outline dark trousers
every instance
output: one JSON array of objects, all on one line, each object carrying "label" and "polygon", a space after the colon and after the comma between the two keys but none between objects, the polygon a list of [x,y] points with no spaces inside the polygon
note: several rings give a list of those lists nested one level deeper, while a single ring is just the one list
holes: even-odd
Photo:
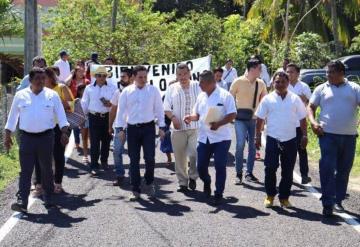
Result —
[{"label": "dark trousers", "polygon": [[27,204],[28,197],[30,193],[31,182],[31,178],[34,168],[35,163],[38,162],[41,172],[41,177],[42,185],[44,190],[45,196],[49,196],[53,190],[53,181],[52,164],[53,152],[54,138],[54,134],[53,130],[50,130],[45,133],[40,135],[25,133],[21,131],[20,138],[19,154],[20,166],[19,191],[20,196]]},{"label": "dark trousers", "polygon": [[[54,137],[53,154],[55,171],[54,172],[54,182],[58,184],[61,184],[63,179],[65,164],[65,150],[66,146],[64,146],[61,142],[61,137],[62,133],[60,128],[57,124],[56,127],[52,130],[54,130]],[[35,164],[35,184],[42,184],[41,168],[38,161]]]},{"label": "dark trousers", "polygon": [[339,135],[326,133],[318,139],[319,141],[321,153],[321,158],[319,164],[321,188],[322,192],[322,202],[323,206],[331,206],[335,203],[341,203],[341,201],[345,199],[350,172],[353,164],[355,152],[357,135]]},{"label": "dark trousers", "polygon": [[308,165],[308,157],[306,147],[305,149],[301,148],[301,144],[302,136],[303,136],[302,131],[300,127],[299,126],[296,130],[297,134],[297,149],[299,157],[299,161],[300,171],[301,177],[308,177],[309,168]]},{"label": "dark trousers", "polygon": [[100,156],[101,163],[108,163],[109,152],[111,137],[108,132],[109,114],[105,114],[104,116],[97,116],[90,113],[89,116],[89,123],[90,143],[91,147],[90,148],[91,161],[90,165],[92,169],[96,169],[100,167],[98,161]]},{"label": "dark trousers", "polygon": [[267,135],[267,139],[265,151],[265,158],[264,162],[265,166],[265,186],[266,192],[268,196],[275,196],[277,193],[276,185],[277,181],[276,176],[276,172],[280,164],[281,166],[281,180],[279,186],[279,199],[288,199],[290,195],[290,192],[293,180],[293,172],[296,160],[297,152],[297,144],[296,137],[290,140],[285,142],[281,142]]},{"label": "dark trousers", "polygon": [[73,130],[75,142],[75,144],[80,144],[80,128],[78,127],[74,128]]},{"label": "dark trousers", "polygon": [[145,172],[144,177],[147,185],[153,183],[154,179],[155,157],[155,135],[156,137],[155,128],[155,124],[151,123],[144,126],[138,127],[130,125],[128,126],[127,130],[128,152],[130,160],[130,171],[131,183],[133,191],[141,192],[140,191],[141,178],[140,173],[140,156],[141,146],[143,149],[145,164]]},{"label": "dark trousers", "polygon": [[211,177],[208,171],[209,163],[210,163],[210,159],[214,154],[214,159],[216,174],[216,180],[215,185],[216,189],[215,194],[217,196],[222,196],[225,188],[226,174],[226,166],[228,158],[228,152],[230,147],[231,141],[224,141],[210,144],[208,140],[206,144],[200,142],[198,143],[197,152],[198,154],[197,167],[200,179],[206,184],[211,184]]}]

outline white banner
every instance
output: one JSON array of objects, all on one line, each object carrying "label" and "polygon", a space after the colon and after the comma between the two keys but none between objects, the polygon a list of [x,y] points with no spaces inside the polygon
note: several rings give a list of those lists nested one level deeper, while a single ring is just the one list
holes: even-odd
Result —
[{"label": "white banner", "polygon": [[[179,63],[186,63],[191,71],[191,80],[199,80],[199,74],[205,70],[210,70],[211,62],[211,56],[208,56],[200,58],[196,59],[177,63],[163,64],[148,65],[144,65],[148,71],[148,82],[153,85],[159,89],[162,96],[168,88],[168,83],[176,79],[176,68]],[[95,81],[94,72],[98,66],[105,66],[110,74],[107,80],[110,83],[112,83],[117,86],[117,84],[120,80],[121,71],[123,71],[127,68],[134,68],[136,65],[91,65],[90,71],[93,83]]]}]

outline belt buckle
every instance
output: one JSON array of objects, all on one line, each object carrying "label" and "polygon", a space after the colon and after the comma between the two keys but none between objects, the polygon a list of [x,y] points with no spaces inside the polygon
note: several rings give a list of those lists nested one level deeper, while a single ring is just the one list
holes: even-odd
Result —
[{"label": "belt buckle", "polygon": [[102,118],[106,117],[105,116],[105,114],[103,113],[99,113],[99,116]]}]

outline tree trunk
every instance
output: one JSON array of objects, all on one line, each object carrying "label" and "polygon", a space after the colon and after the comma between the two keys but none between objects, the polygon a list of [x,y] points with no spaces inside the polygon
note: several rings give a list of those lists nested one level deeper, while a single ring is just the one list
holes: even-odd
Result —
[{"label": "tree trunk", "polygon": [[284,38],[286,43],[285,54],[285,58],[288,58],[290,50],[290,46],[289,33],[289,22],[290,0],[287,0],[286,7],[285,24],[284,22],[285,29],[285,33]]},{"label": "tree trunk", "polygon": [[25,1],[25,39],[24,50],[25,56],[24,69],[24,73],[27,74],[31,70],[32,66],[32,59],[36,56],[37,56],[39,52],[38,45],[38,21],[37,4],[37,0],[29,0]]},{"label": "tree trunk", "polygon": [[246,21],[247,7],[247,0],[244,1],[243,10],[243,16]]},{"label": "tree trunk", "polygon": [[335,49],[336,55],[341,55],[341,45],[339,41],[339,38],[337,26],[337,19],[338,21],[337,14],[337,9],[336,0],[331,0],[330,4],[331,10],[332,31],[334,38]]},{"label": "tree trunk", "polygon": [[111,31],[114,32],[115,32],[116,28],[116,24],[117,14],[118,10],[119,0],[113,0],[112,13],[112,20],[111,18],[112,22]]}]

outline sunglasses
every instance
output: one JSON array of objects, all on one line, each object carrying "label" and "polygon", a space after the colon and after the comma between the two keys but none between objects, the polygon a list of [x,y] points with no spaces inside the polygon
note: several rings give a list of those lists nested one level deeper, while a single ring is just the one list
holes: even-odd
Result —
[{"label": "sunglasses", "polygon": [[107,75],[105,74],[97,74],[94,76],[98,77],[107,78]]}]

